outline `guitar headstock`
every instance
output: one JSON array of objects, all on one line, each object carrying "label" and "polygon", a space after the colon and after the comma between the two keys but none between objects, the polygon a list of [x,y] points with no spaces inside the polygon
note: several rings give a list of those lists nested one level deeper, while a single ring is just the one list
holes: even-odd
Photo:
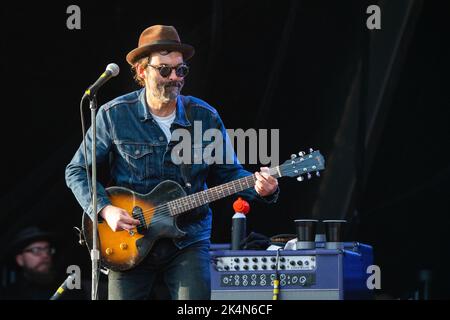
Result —
[{"label": "guitar headstock", "polygon": [[305,174],[308,179],[312,178],[310,173],[315,172],[316,176],[320,176],[319,172],[325,169],[325,161],[319,150],[315,151],[311,148],[309,155],[299,151],[299,155],[292,154],[290,160],[288,160],[278,167],[282,177],[283,176],[296,177],[298,181],[303,181]]}]

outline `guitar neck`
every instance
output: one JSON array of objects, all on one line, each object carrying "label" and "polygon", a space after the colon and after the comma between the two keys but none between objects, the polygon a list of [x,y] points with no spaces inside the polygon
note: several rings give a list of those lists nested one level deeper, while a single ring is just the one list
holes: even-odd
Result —
[{"label": "guitar neck", "polygon": [[[173,216],[175,216],[204,205],[237,193],[250,188],[254,187],[257,179],[255,175],[253,174],[218,186],[199,192],[168,202],[169,207]],[[273,177],[278,179],[281,175],[278,166],[269,169],[269,174]]]}]

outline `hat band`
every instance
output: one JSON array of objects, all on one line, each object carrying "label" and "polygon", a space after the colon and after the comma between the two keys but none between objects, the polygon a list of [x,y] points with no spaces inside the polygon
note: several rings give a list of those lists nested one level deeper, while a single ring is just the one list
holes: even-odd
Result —
[{"label": "hat band", "polygon": [[181,43],[177,41],[173,40],[157,40],[152,42],[148,44],[145,45],[174,45],[172,44],[180,45]]}]

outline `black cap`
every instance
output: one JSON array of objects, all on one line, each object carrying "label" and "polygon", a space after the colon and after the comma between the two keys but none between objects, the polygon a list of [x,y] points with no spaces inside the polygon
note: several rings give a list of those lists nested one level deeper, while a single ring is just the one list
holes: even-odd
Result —
[{"label": "black cap", "polygon": [[45,240],[50,242],[54,241],[54,234],[45,231],[37,227],[33,226],[21,230],[14,238],[11,244],[10,249],[11,254],[17,254],[28,245],[34,242],[39,241]]}]

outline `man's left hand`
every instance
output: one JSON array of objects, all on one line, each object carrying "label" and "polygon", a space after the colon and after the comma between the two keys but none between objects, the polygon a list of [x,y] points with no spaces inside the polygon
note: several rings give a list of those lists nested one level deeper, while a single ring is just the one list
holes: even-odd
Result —
[{"label": "man's left hand", "polygon": [[267,167],[262,167],[260,172],[255,172],[255,177],[256,175],[257,180],[255,184],[255,189],[258,194],[263,197],[265,197],[271,195],[277,190],[278,186],[278,181],[269,174],[269,168]]}]

